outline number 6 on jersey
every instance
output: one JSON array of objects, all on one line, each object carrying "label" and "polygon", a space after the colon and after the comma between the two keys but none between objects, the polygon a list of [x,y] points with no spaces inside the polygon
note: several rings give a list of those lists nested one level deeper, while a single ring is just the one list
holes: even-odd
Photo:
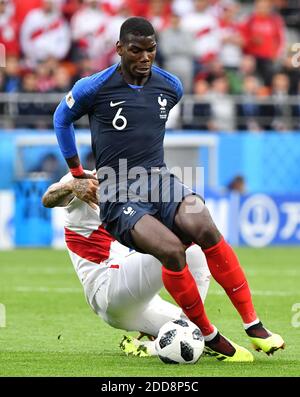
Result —
[{"label": "number 6 on jersey", "polygon": [[[119,108],[112,122],[113,127],[118,130],[124,130],[127,125],[127,120],[121,113],[123,109],[124,108]],[[121,120],[121,124],[120,126],[120,122]]]}]

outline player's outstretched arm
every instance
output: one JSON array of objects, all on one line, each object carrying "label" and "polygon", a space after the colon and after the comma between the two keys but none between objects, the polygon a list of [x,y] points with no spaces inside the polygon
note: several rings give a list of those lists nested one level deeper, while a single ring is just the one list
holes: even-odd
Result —
[{"label": "player's outstretched arm", "polygon": [[97,209],[98,201],[97,194],[98,188],[98,184],[97,180],[91,179],[71,179],[73,180],[63,183],[61,182],[52,184],[45,193],[42,198],[42,202],[45,207],[49,208],[58,207],[62,207],[67,206],[70,202],[75,196],[79,199],[89,204],[92,208]]},{"label": "player's outstretched arm", "polygon": [[84,78],[77,82],[72,89],[60,103],[56,109],[53,118],[53,122],[56,135],[60,149],[69,167],[71,174],[76,178],[87,178],[96,179],[93,175],[85,174],[78,155],[75,137],[75,133],[73,123],[84,115],[87,114],[91,105],[93,96],[93,86],[89,78]]},{"label": "player's outstretched arm", "polygon": [[68,181],[70,182],[62,183],[60,182],[50,185],[46,192],[44,194],[42,198],[42,202],[44,206],[48,208],[61,207],[67,206],[69,203],[75,196],[73,192],[72,185],[72,181]]}]

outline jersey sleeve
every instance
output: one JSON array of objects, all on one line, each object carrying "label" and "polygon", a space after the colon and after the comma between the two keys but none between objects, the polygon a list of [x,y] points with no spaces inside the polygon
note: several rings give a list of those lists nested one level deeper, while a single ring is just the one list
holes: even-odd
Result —
[{"label": "jersey sleeve", "polygon": [[176,76],[156,66],[153,66],[153,70],[164,78],[168,83],[171,87],[174,94],[174,100],[172,104],[172,108],[173,107],[179,102],[183,95],[183,86],[179,78]]},{"label": "jersey sleeve", "polygon": [[53,119],[54,127],[60,149],[63,155],[66,159],[72,157],[77,154],[77,152],[73,122],[77,120],[89,112],[90,106],[91,108],[95,90],[90,77],[86,77],[77,82],[72,89],[60,103],[56,109]]},{"label": "jersey sleeve", "polygon": [[70,182],[73,178],[72,174],[70,172],[66,174],[59,180],[59,183],[65,183]]},{"label": "jersey sleeve", "polygon": [[173,76],[174,80],[174,87],[177,97],[177,103],[179,102],[183,95],[183,87],[182,83],[179,78],[178,78],[175,76]]},{"label": "jersey sleeve", "polygon": [[83,78],[77,81],[72,89],[60,103],[57,108],[54,114],[53,121],[55,131],[60,149],[65,159],[72,157],[77,154],[77,151],[73,123],[91,110],[96,95],[101,86],[105,83],[114,72],[118,65],[116,64],[107,69],[88,77]]},{"label": "jersey sleeve", "polygon": [[172,90],[174,94],[174,99],[172,100],[171,107],[172,108],[179,102],[183,95],[183,86],[179,78],[173,75],[169,74],[168,79],[168,81],[172,88]]}]

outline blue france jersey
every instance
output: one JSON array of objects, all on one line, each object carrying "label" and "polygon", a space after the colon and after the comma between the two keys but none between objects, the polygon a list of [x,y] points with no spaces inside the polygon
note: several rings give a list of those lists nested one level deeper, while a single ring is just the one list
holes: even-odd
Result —
[{"label": "blue france jersey", "polygon": [[87,113],[89,118],[92,140],[92,147],[95,157],[97,170],[102,167],[111,167],[118,173],[119,159],[127,159],[128,168],[139,166],[147,169],[164,165],[163,142],[165,131],[165,125],[170,110],[180,99],[182,95],[182,85],[178,78],[153,65],[151,75],[143,87],[134,87],[125,82],[118,70],[118,64],[113,66],[101,72],[79,80],[67,96],[60,103],[54,115],[54,125],[58,141],[62,152],[65,158],[69,158],[77,154],[74,131],[72,123]]}]

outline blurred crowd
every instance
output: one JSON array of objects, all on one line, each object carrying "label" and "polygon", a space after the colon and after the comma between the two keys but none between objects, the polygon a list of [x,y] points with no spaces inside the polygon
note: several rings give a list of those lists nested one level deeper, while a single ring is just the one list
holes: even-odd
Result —
[{"label": "blurred crowd", "polygon": [[[186,110],[184,104],[178,111],[175,126],[219,131],[246,130],[300,130],[300,0],[257,0],[253,1],[217,0],[25,0],[0,0],[0,72],[0,93],[66,93],[76,80],[105,68],[118,61],[115,52],[115,45],[122,22],[131,15],[144,16],[151,21],[157,32],[158,45],[157,64],[175,74],[182,80],[186,94],[194,95],[193,104]],[[18,106],[17,114],[37,112],[37,104]],[[43,106],[44,114],[53,109]],[[4,105],[0,103],[0,113],[5,111]]]}]

